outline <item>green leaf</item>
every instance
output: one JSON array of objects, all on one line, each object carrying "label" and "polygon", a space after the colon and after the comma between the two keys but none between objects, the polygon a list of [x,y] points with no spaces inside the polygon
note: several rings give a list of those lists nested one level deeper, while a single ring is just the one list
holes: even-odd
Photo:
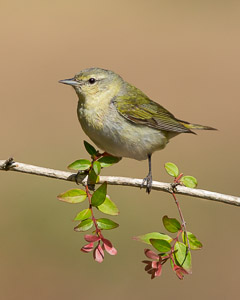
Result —
[{"label": "green leaf", "polygon": [[88,177],[90,184],[94,184],[98,182],[99,180],[99,176],[97,176],[97,175],[94,170],[95,169],[91,169],[88,175]]},{"label": "green leaf", "polygon": [[73,170],[78,170],[82,171],[87,170],[90,168],[91,164],[92,163],[88,160],[84,159],[79,159],[81,160],[77,160],[69,165],[68,168],[68,169]]},{"label": "green leaf", "polygon": [[86,198],[87,196],[86,192],[80,189],[71,189],[57,196],[58,199],[65,202],[74,204],[77,203],[83,202]]},{"label": "green leaf", "polygon": [[150,242],[154,248],[160,252],[166,253],[167,252],[171,250],[171,246],[169,242],[165,240],[161,239],[150,239]]},{"label": "green leaf", "polygon": [[178,168],[174,163],[168,162],[169,163],[165,163],[165,168],[167,172],[170,176],[172,176],[176,178],[179,174],[179,172]]},{"label": "green leaf", "polygon": [[177,264],[178,265],[182,267],[188,271],[191,271],[192,266],[191,263],[191,252],[189,251],[186,257],[186,252],[187,248],[186,245],[180,242],[176,242],[175,247],[174,245],[174,250],[176,251],[174,255],[175,261]]},{"label": "green leaf", "polygon": [[101,165],[98,161],[94,161],[93,166],[94,172],[95,170],[96,175],[99,175],[101,171]]},{"label": "green leaf", "polygon": [[74,229],[75,231],[80,232],[86,231],[90,229],[93,225],[93,220],[89,219],[88,219],[81,221]]},{"label": "green leaf", "polygon": [[180,181],[184,184],[184,186],[191,188],[195,188],[196,187],[198,183],[197,184],[197,179],[195,177],[191,176],[183,176]]},{"label": "green leaf", "polygon": [[74,220],[75,221],[81,221],[89,218],[93,215],[92,214],[90,209],[85,209],[83,210],[77,214],[77,215]]},{"label": "green leaf", "polygon": [[[201,242],[197,239],[195,235],[190,232],[187,232],[188,240],[189,238],[190,249],[194,250],[201,249],[203,246]],[[187,241],[185,237],[184,232],[182,232],[182,239],[185,245],[186,244],[187,246]]]},{"label": "green leaf", "polygon": [[98,161],[103,169],[103,167],[108,167],[114,164],[119,162],[121,159],[122,158],[111,156],[103,156],[105,157],[100,157],[102,158],[98,159]]},{"label": "green leaf", "polygon": [[97,226],[98,224],[99,229],[108,230],[116,228],[120,225],[118,224],[113,221],[109,219],[103,218],[95,220],[97,221]]},{"label": "green leaf", "polygon": [[149,233],[135,237],[133,237],[134,240],[142,242],[147,244],[151,244],[150,239],[159,239],[168,241],[169,243],[173,240],[172,239],[170,236],[157,232],[151,232],[153,233]]},{"label": "green leaf", "polygon": [[102,212],[106,214],[113,215],[118,215],[119,213],[119,211],[116,205],[109,197],[110,196],[106,196],[105,200],[104,201],[101,205],[98,206],[98,209]]},{"label": "green leaf", "polygon": [[97,150],[90,144],[86,141],[84,141],[84,145],[87,152],[92,156],[96,155],[97,154]]},{"label": "green leaf", "polygon": [[168,216],[165,216],[162,218],[163,224],[166,229],[167,230],[172,233],[179,232],[177,231],[181,230],[181,226],[178,220],[174,218],[168,218]]},{"label": "green leaf", "polygon": [[91,200],[91,204],[96,207],[100,205],[105,201],[107,190],[107,182],[104,182],[93,194]]}]

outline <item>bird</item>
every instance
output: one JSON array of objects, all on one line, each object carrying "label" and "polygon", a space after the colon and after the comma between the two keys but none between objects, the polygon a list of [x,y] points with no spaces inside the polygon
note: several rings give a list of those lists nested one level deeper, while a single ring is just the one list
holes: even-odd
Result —
[{"label": "bird", "polygon": [[89,68],[81,71],[72,78],[58,81],[61,83],[72,86],[78,97],[77,115],[82,128],[85,133],[95,144],[99,148],[110,155],[121,158],[124,157],[139,160],[148,160],[148,175],[143,179],[141,187],[146,187],[146,192],[150,193],[152,186],[152,173],[151,158],[153,153],[158,150],[164,149],[170,139],[182,133],[186,133],[197,134],[191,130],[217,130],[212,127],[191,123],[176,118],[172,113],[156,102],[152,100],[139,89],[127,82],[119,75],[112,71],[100,68]]}]

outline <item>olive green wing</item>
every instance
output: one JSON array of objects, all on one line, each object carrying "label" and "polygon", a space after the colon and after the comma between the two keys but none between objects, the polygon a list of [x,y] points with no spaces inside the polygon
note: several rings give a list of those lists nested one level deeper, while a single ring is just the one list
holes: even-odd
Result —
[{"label": "olive green wing", "polygon": [[171,132],[184,133],[193,133],[190,129],[186,128],[181,121],[175,118],[173,114],[172,114],[163,107],[157,103],[151,100],[139,90],[135,88],[136,89],[134,92],[128,93],[128,96],[120,96],[116,97],[113,101],[119,113],[128,120],[136,124],[146,125],[155,129],[167,131]]}]

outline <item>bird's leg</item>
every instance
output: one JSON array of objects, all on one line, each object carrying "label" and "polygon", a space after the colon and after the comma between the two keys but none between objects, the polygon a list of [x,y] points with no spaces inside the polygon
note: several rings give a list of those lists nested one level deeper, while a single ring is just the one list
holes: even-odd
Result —
[{"label": "bird's leg", "polygon": [[144,186],[146,182],[146,192],[149,194],[151,192],[152,186],[152,178],[151,163],[151,154],[148,154],[148,159],[149,171],[148,175],[144,178],[142,184],[141,183],[141,188],[144,187]]}]

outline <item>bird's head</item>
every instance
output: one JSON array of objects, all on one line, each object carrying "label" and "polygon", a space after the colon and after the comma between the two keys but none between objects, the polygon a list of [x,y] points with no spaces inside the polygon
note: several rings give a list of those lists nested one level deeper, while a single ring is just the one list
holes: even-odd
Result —
[{"label": "bird's head", "polygon": [[110,95],[110,93],[112,97],[118,93],[121,87],[123,81],[121,77],[115,73],[111,71],[99,68],[90,68],[81,71],[77,74],[73,78],[59,81],[61,83],[73,86],[73,87],[80,98],[96,97]]}]

